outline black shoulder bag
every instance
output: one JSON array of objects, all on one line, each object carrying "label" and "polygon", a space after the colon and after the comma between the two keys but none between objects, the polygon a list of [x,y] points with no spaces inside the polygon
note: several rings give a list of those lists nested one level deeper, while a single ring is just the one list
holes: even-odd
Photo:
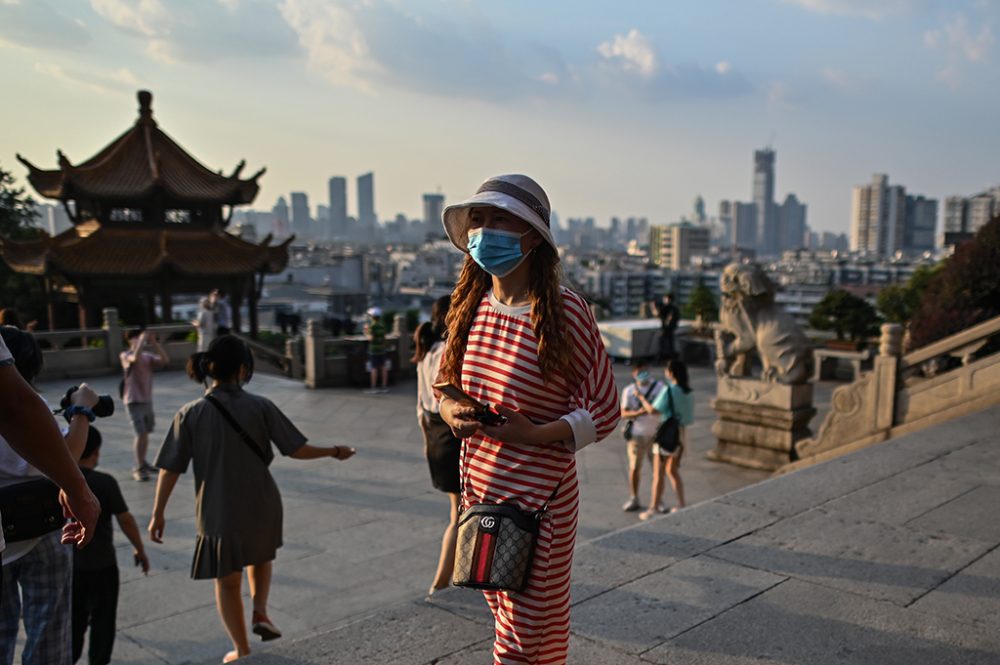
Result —
[{"label": "black shoulder bag", "polygon": [[239,434],[241,439],[254,453],[262,462],[265,466],[269,465],[264,453],[256,443],[232,415],[212,394],[204,396],[206,400],[216,407],[233,429]]},{"label": "black shoulder bag", "polygon": [[[626,441],[632,440],[633,428],[635,419],[630,417],[626,422],[623,428],[623,435]],[[659,382],[654,380],[644,396],[647,401],[649,400],[650,396],[655,389]],[[636,384],[637,388],[638,384]]]},{"label": "black shoulder bag", "polygon": [[668,385],[667,387],[671,416],[660,424],[656,432],[655,440],[659,447],[661,455],[664,453],[672,455],[678,448],[680,444],[680,433],[679,429],[680,425],[675,413],[671,387]]},{"label": "black shoulder bag", "polygon": [[0,515],[5,542],[15,542],[42,536],[58,529],[65,523],[64,513],[59,501],[59,488],[47,478],[39,477],[0,488]]}]

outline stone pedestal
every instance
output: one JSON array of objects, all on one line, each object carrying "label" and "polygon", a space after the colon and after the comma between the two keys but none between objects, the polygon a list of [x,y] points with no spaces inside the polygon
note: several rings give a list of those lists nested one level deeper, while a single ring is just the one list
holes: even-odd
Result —
[{"label": "stone pedestal", "polygon": [[792,385],[724,377],[719,379],[717,395],[711,404],[720,417],[711,428],[718,440],[716,448],[707,454],[710,459],[758,469],[775,470],[795,460],[795,443],[812,435],[808,424],[817,411],[813,407],[813,385],[808,383]]}]

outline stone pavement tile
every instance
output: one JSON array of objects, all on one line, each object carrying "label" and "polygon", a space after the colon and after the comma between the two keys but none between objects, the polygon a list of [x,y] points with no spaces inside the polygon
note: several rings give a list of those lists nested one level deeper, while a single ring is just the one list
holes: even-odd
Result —
[{"label": "stone pavement tile", "polygon": [[987,486],[978,487],[907,523],[909,527],[926,532],[950,534],[986,542],[993,546],[1000,544],[1000,522],[997,518],[997,508],[1000,504],[1000,486]]},{"label": "stone pavement tile", "polygon": [[971,490],[978,484],[977,480],[959,472],[942,469],[939,464],[933,462],[905,471],[824,504],[822,508],[850,514],[859,519],[871,520],[896,525],[901,525],[950,501]]},{"label": "stone pavement tile", "polygon": [[1000,423],[990,437],[955,451],[943,457],[936,464],[943,470],[962,474],[983,484],[1000,485],[1000,447],[997,442],[997,432],[1000,432]]},{"label": "stone pavement tile", "polygon": [[725,560],[806,580],[880,600],[889,600],[904,606],[936,586],[988,550],[989,546],[983,542],[947,535],[929,534],[902,527],[858,519],[847,513],[816,509],[788,519],[712,551],[711,555]]},{"label": "stone pavement tile", "polygon": [[[569,648],[568,662],[589,665],[648,665],[648,661],[644,661],[633,655],[621,652],[584,638],[571,634]],[[492,654],[493,640],[489,639],[481,643],[463,649],[459,652],[434,661],[432,665],[485,665],[492,662]]]},{"label": "stone pavement tile", "polygon": [[390,515],[377,520],[354,526],[350,529],[300,534],[296,537],[306,546],[326,552],[331,559],[341,563],[356,563],[368,561],[377,556],[388,562],[394,560],[390,555],[419,546],[434,544],[432,558],[427,563],[436,562],[442,536],[447,523],[447,517],[419,518],[403,515]]},{"label": "stone pavement tile", "polygon": [[680,560],[708,550],[770,524],[777,518],[745,508],[714,502],[708,502],[619,531],[578,546],[574,557],[572,598],[574,603],[579,603],[612,587],[627,583],[671,565]]},{"label": "stone pavement tile", "polygon": [[127,613],[118,614],[118,628],[127,628],[159,620],[199,608],[214,606],[214,583],[210,580],[191,580],[188,570],[162,574],[121,584],[119,591],[119,606],[130,608]]},{"label": "stone pavement tile", "polygon": [[482,592],[478,590],[455,587],[450,587],[437,592],[425,602],[441,609],[445,610],[469,620],[484,624],[492,628],[494,624],[493,616],[485,599]]},{"label": "stone pavement tile", "polygon": [[613,648],[633,654],[640,654],[787,579],[778,575],[721,561],[704,556],[697,556],[680,562],[661,571],[621,586],[615,587],[598,597],[574,606],[572,612],[572,628],[574,633]]},{"label": "stone pavement tile", "polygon": [[982,625],[1000,636],[1000,549],[994,549],[918,600],[910,607],[919,611]]},{"label": "stone pavement tile", "polygon": [[708,665],[985,665],[1000,662],[1000,641],[997,634],[919,612],[796,580],[789,580],[642,655],[644,660],[661,664]]},{"label": "stone pavement tile", "polygon": [[[117,665],[163,665],[170,662],[157,656],[120,632],[116,636],[111,661]],[[85,643],[83,654],[79,662],[84,662],[87,657],[87,647]]]},{"label": "stone pavement tile", "polygon": [[233,647],[214,609],[213,583],[206,580],[199,596],[213,605],[210,613],[204,609],[197,609],[127,628],[119,628],[118,635],[126,637],[139,645],[154,657],[174,665],[181,665],[208,661],[219,662],[224,654]]},{"label": "stone pavement tile", "polygon": [[280,652],[264,653],[246,659],[247,665],[335,665],[412,665],[432,662],[440,657],[457,652],[491,637],[492,631],[482,625],[464,619],[421,602],[403,604],[380,612],[377,621],[361,621],[352,623],[314,638],[286,644]]},{"label": "stone pavement tile", "polygon": [[189,550],[166,550],[151,546],[147,538],[144,542],[147,555],[150,559],[150,569],[148,575],[143,574],[141,568],[134,564],[132,546],[127,542],[117,541],[116,554],[119,571],[120,583],[142,582],[165,574],[180,572],[189,574],[193,556],[193,546]]}]

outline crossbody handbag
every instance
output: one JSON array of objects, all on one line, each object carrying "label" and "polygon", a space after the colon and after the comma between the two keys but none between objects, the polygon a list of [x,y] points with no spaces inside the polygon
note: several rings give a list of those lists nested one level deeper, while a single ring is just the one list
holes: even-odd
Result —
[{"label": "crossbody handbag", "polygon": [[484,503],[474,504],[464,511],[459,518],[454,569],[452,583],[456,586],[495,591],[521,592],[527,586],[542,518],[561,483],[561,479],[542,508],[536,511],[526,511],[508,503]]},{"label": "crossbody handbag", "polygon": [[675,414],[674,405],[671,388],[667,385],[668,397],[668,401],[670,406],[671,416],[667,419],[660,423],[656,432],[655,439],[662,453],[672,454],[676,451],[680,444],[680,439],[679,422]]},{"label": "crossbody handbag", "polygon": [[[632,440],[633,436],[633,430],[635,419],[633,418],[627,420],[623,428],[623,435],[626,441]],[[644,395],[645,399],[648,401],[652,393],[660,382],[654,380],[649,388]],[[635,385],[638,389],[638,384]]]},{"label": "crossbody handbag", "polygon": [[0,488],[0,517],[5,542],[16,542],[39,537],[61,528],[65,521],[63,510],[59,502],[59,488],[47,478],[39,477]]},{"label": "crossbody handbag", "polygon": [[269,466],[268,462],[264,453],[249,434],[245,430],[225,407],[212,394],[205,395],[205,399],[218,409],[230,426],[239,434],[241,439],[254,453],[262,462],[265,466]]}]

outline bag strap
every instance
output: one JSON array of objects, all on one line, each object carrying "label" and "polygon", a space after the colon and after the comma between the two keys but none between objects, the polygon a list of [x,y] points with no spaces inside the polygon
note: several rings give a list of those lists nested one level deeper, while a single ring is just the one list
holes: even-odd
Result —
[{"label": "bag strap", "polygon": [[255,454],[266,466],[269,465],[263,452],[250,436],[226,408],[213,395],[209,394],[204,398],[218,409],[230,426],[240,435],[241,439]]}]

